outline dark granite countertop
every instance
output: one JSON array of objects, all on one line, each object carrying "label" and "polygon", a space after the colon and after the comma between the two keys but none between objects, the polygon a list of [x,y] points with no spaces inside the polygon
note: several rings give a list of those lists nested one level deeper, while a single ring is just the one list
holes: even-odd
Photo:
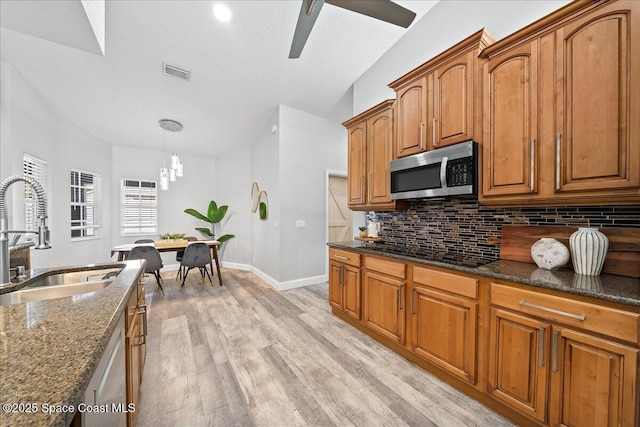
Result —
[{"label": "dark granite countertop", "polygon": [[[85,391],[120,317],[124,313],[128,299],[143,269],[144,260],[117,262],[125,267],[108,287],[92,293],[33,302],[0,306],[0,403],[33,405],[31,409],[39,409],[34,413],[7,411],[3,409],[0,418],[2,425],[29,426],[68,426],[76,410],[67,409],[82,402]],[[60,412],[43,413],[45,403],[50,408],[60,405]],[[55,272],[69,269],[58,268],[38,270],[38,274]],[[115,263],[107,263],[90,266],[110,268]],[[82,267],[71,267],[76,271]],[[31,277],[37,276],[32,272]]]},{"label": "dark granite countertop", "polygon": [[535,264],[501,260],[483,264],[482,260],[457,254],[429,253],[425,251],[414,251],[402,248],[371,244],[363,245],[358,242],[353,242],[328,243],[330,247],[351,250],[367,254],[379,255],[404,261],[428,265],[523,284],[541,288],[574,294],[636,307],[640,307],[640,279],[604,274],[597,276],[588,276],[576,274],[570,269],[550,270],[539,269]]}]

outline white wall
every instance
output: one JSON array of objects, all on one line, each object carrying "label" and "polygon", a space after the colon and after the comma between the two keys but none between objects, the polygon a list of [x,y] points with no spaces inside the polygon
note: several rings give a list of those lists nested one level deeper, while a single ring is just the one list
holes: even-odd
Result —
[{"label": "white wall", "polygon": [[[49,218],[48,222],[51,232],[51,249],[31,252],[32,268],[40,268],[64,265],[94,263],[108,260],[111,246],[111,146],[68,121],[52,108],[13,66],[2,62],[2,104],[1,126],[2,130],[2,179],[10,175],[22,173],[22,156],[26,152],[48,161],[49,184],[47,189]],[[70,231],[70,168],[76,168],[103,175],[103,226],[99,231],[99,239],[71,242]],[[10,224],[16,228],[23,228],[23,210],[20,201],[21,184],[14,184],[11,189],[14,196],[9,200]]]},{"label": "white wall", "polygon": [[[277,109],[259,134],[252,146],[251,152],[252,180],[258,183],[260,189],[267,191],[269,202],[269,215],[267,220],[261,220],[257,213],[252,215],[251,223],[253,242],[252,264],[255,269],[278,282],[280,275],[280,247],[281,243],[279,229],[280,202],[279,183],[279,130],[272,132],[273,125],[279,126],[279,113]],[[251,187],[249,186],[246,190],[247,207],[249,204]]]},{"label": "white wall", "polygon": [[[158,190],[158,233],[152,235],[122,236],[120,232],[120,179],[125,178],[154,180],[159,183],[159,170],[162,164],[162,151],[151,151],[113,145],[111,154],[113,167],[111,181],[113,189],[112,200],[113,211],[112,230],[112,237],[113,245],[132,243],[137,239],[146,238],[152,238],[157,239],[159,234],[170,233],[184,233],[200,238],[205,237],[200,233],[195,231],[195,227],[209,226],[184,212],[185,208],[193,208],[205,214],[210,200],[215,199],[215,189],[216,185],[215,174],[215,160],[211,158],[181,154],[180,157],[184,165],[184,176],[169,184],[169,191]],[[163,262],[165,266],[176,264],[175,253],[162,254]],[[165,152],[165,161],[168,166],[170,154]]]},{"label": "white wall", "polygon": [[227,215],[220,224],[219,235],[226,234],[232,234],[236,236],[224,244],[221,253],[221,258],[226,265],[239,264],[245,268],[252,264],[253,244],[253,221],[256,215],[250,211],[250,199],[252,179],[252,153],[251,148],[242,148],[216,158],[216,200],[219,205],[229,205]]},{"label": "white wall", "polygon": [[[280,110],[280,216],[281,222],[280,281],[298,280],[327,274],[325,267],[326,245],[326,170],[347,171],[347,134],[345,128],[339,123],[315,116],[305,112],[281,105]],[[296,228],[296,220],[305,220],[305,228]]]},{"label": "white wall", "polygon": [[387,99],[396,97],[394,93],[387,85],[393,81],[484,27],[497,41],[570,2],[565,0],[556,0],[488,1],[468,0],[466,1],[440,1],[367,71],[354,84],[354,95],[353,114],[356,115]]}]

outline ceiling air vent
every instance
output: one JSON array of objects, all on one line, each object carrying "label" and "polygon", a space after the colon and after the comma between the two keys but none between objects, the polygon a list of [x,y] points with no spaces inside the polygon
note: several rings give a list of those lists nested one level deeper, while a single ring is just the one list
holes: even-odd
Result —
[{"label": "ceiling air vent", "polygon": [[186,70],[180,69],[180,68],[163,63],[164,73],[164,74],[173,76],[189,81],[191,72]]}]

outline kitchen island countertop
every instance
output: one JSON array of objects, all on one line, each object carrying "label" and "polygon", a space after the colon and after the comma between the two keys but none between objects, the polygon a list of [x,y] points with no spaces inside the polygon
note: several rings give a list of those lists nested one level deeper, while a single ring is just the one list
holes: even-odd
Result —
[{"label": "kitchen island countertop", "polygon": [[363,245],[358,242],[352,242],[328,243],[329,247],[351,250],[370,255],[378,255],[405,261],[453,270],[501,280],[509,281],[541,288],[574,294],[631,306],[640,307],[640,279],[607,274],[596,276],[579,275],[568,269],[550,270],[539,269],[535,264],[511,261],[500,260],[484,264],[476,259],[443,256],[435,255],[431,257],[425,253],[419,253],[409,250],[403,251],[397,248],[390,249],[382,245]]},{"label": "kitchen island countertop", "polygon": [[[124,313],[128,299],[144,269],[144,259],[117,263],[126,266],[109,286],[96,292],[54,299],[0,306],[0,403],[4,404],[0,417],[2,425],[29,426],[67,426],[72,421],[78,404],[82,402],[85,391],[120,317]],[[69,268],[40,269],[38,273],[62,271]],[[106,267],[112,267],[115,263],[106,263]]]}]

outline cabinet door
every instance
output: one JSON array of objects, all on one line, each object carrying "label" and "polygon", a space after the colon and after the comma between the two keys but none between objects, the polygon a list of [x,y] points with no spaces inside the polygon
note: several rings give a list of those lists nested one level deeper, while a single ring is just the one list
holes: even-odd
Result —
[{"label": "cabinet door", "polygon": [[571,426],[638,426],[638,354],[640,350],[567,329],[554,328],[552,356],[552,389],[550,397],[551,406],[550,421],[552,425]]},{"label": "cabinet door", "polygon": [[390,339],[404,345],[405,339],[405,312],[404,308],[405,304],[404,294],[405,282],[401,280],[392,278],[379,274],[368,271],[364,272],[364,292],[363,290],[364,321],[367,326]]},{"label": "cabinet door", "polygon": [[343,276],[343,264],[332,261],[330,261],[329,270],[329,301],[331,306],[342,310],[343,304],[343,290],[342,286]]},{"label": "cabinet door", "polygon": [[537,40],[529,44],[515,48],[492,58],[484,65],[484,103],[483,180],[483,197],[502,195],[529,194],[537,192],[536,174],[537,102]]},{"label": "cabinet door", "polygon": [[549,324],[503,310],[491,308],[490,317],[490,338],[488,394],[517,410],[542,422],[546,422],[547,412],[549,336],[550,330]]},{"label": "cabinet door", "polygon": [[390,163],[392,159],[392,141],[393,119],[393,108],[388,108],[368,120],[368,134],[367,157],[368,172],[367,183],[367,197],[368,203],[373,205],[381,203],[387,203],[391,202],[390,193]]},{"label": "cabinet door", "polygon": [[477,302],[474,300],[440,292],[428,287],[414,285],[411,297],[411,305],[413,324],[413,337],[412,348],[414,352],[468,382],[475,383],[476,371]]},{"label": "cabinet door", "polygon": [[556,191],[594,190],[635,188],[640,186],[640,142],[638,133],[640,112],[640,85],[638,79],[640,64],[636,56],[640,49],[639,8],[630,6],[630,2],[614,2],[567,24],[557,31],[556,71],[557,81],[556,187]]},{"label": "cabinet door", "polygon": [[433,94],[434,100],[434,113],[431,125],[432,132],[431,139],[433,147],[440,147],[468,140],[473,138],[473,95],[474,57],[472,51],[443,65],[435,70]]},{"label": "cabinet door", "polygon": [[345,265],[343,268],[343,310],[345,313],[358,320],[360,319],[360,290],[361,286],[360,281],[360,270],[357,268]]},{"label": "cabinet door", "polygon": [[[139,401],[139,394],[141,379],[141,369],[140,362],[141,358],[140,349],[140,316],[134,315],[128,329],[125,337],[126,359],[126,384],[127,404],[133,403],[137,409]],[[127,412],[127,426],[135,426],[135,422],[137,411]]]},{"label": "cabinet door", "polygon": [[358,205],[366,203],[366,189],[365,191],[366,179],[365,175],[366,173],[366,122],[362,122],[354,125],[348,129],[348,204]]},{"label": "cabinet door", "polygon": [[423,152],[427,150],[426,140],[427,100],[427,84],[426,77],[424,77],[400,90],[396,94],[398,114],[396,146],[395,157],[402,157]]}]

